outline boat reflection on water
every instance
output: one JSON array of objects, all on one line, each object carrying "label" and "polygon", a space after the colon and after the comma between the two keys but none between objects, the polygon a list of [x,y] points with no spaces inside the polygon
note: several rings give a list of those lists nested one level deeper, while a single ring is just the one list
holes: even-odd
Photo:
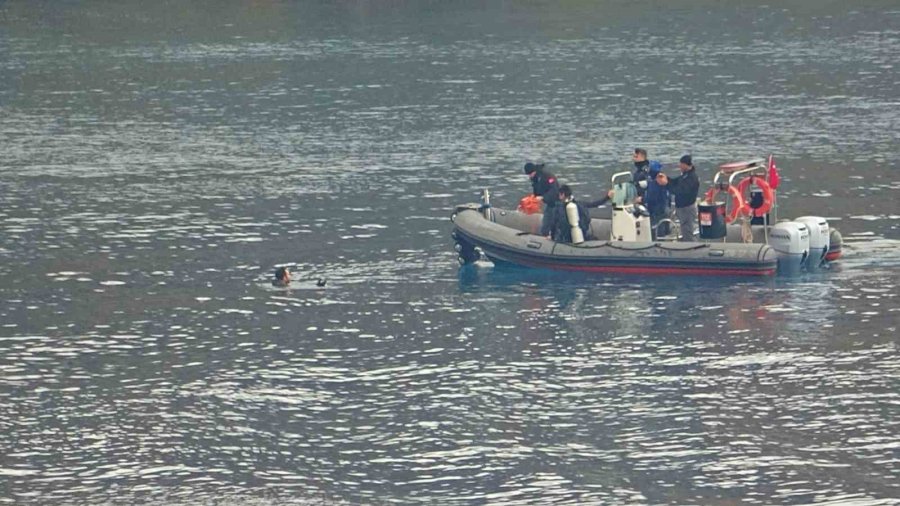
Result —
[{"label": "boat reflection on water", "polygon": [[780,340],[786,335],[793,339],[822,339],[823,331],[840,325],[838,282],[826,273],[809,274],[794,278],[743,278],[684,276],[620,276],[588,275],[540,269],[524,268],[508,264],[491,265],[488,261],[462,265],[458,272],[460,291],[469,295],[506,293],[504,301],[514,297],[520,298],[520,312],[529,314],[522,322],[522,328],[530,333],[541,331],[546,339],[559,334],[544,330],[562,330],[564,335],[595,338],[649,335],[664,338],[686,334],[703,339],[739,335],[755,340]]}]

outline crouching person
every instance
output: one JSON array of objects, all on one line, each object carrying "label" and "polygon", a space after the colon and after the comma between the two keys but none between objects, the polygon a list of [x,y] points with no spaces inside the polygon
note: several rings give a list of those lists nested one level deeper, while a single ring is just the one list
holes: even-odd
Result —
[{"label": "crouching person", "polygon": [[560,205],[555,206],[556,210],[553,229],[553,239],[558,242],[577,244],[584,242],[587,238],[590,224],[590,217],[587,208],[574,199],[571,188],[567,185],[562,185],[559,190],[559,197]]}]

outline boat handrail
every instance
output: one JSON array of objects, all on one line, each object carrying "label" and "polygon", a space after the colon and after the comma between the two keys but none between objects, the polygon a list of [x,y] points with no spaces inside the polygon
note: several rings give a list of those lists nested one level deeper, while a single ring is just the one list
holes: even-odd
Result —
[{"label": "boat handrail", "polygon": [[733,172],[729,178],[729,185],[733,185],[733,182],[736,176],[743,173],[751,173],[759,170],[764,172],[765,168],[760,166],[755,166],[753,167]]},{"label": "boat handrail", "polygon": [[611,180],[611,184],[614,185],[616,184],[616,178],[620,177],[621,176],[626,176],[631,177],[633,173],[629,172],[620,172],[612,175]]},{"label": "boat handrail", "polygon": [[713,185],[715,186],[719,185],[719,178],[724,174],[729,175],[728,184],[729,186],[733,185],[733,181],[735,177],[741,174],[747,173],[751,173],[755,171],[761,171],[764,175],[765,168],[761,166],[755,166],[731,172],[720,171],[716,173],[713,179]]},{"label": "boat handrail", "polygon": [[730,173],[736,170],[740,170],[754,166],[757,166],[767,161],[763,158],[757,158],[759,159],[754,159],[736,162],[732,162],[720,165],[718,171],[726,173]]}]

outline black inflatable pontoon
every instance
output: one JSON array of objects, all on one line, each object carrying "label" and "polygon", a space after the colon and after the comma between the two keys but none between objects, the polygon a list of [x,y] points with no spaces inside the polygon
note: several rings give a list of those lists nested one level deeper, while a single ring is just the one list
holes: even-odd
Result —
[{"label": "black inflatable pontoon", "polygon": [[570,271],[605,273],[666,274],[682,274],[686,275],[707,274],[737,276],[769,276],[775,274],[778,266],[777,252],[766,244],[657,241],[649,242],[614,241],[597,239],[610,236],[610,220],[592,219],[587,241],[577,245],[559,243],[536,234],[540,226],[541,215],[494,208],[482,209],[479,204],[468,204],[456,207],[451,219],[454,224],[453,234],[462,262],[475,261],[479,256],[479,250],[494,263],[504,262],[522,266]]}]

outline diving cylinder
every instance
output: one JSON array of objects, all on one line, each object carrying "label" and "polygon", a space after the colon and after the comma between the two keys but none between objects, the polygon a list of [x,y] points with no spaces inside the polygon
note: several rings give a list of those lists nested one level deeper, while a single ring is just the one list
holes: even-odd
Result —
[{"label": "diving cylinder", "polygon": [[793,221],[805,224],[809,231],[809,247],[810,251],[806,266],[808,271],[816,271],[825,261],[825,257],[829,250],[830,246],[830,232],[828,222],[824,218],[815,216],[802,216]]},{"label": "diving cylinder", "polygon": [[571,228],[572,244],[579,244],[585,241],[584,239],[582,231],[579,225],[579,215],[577,206],[574,202],[570,201],[564,205],[566,206],[566,214],[568,222]]},{"label": "diving cylinder", "polygon": [[809,232],[805,224],[797,222],[781,222],[773,226],[769,235],[769,243],[776,251],[778,255],[778,273],[789,275],[795,275],[800,272],[806,259],[809,255]]}]

